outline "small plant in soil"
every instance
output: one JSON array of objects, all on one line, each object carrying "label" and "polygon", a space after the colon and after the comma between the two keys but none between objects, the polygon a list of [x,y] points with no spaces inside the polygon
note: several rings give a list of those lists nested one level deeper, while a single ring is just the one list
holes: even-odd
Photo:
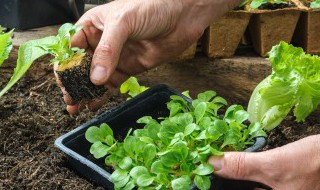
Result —
[{"label": "small plant in soil", "polygon": [[250,114],[250,121],[262,123],[263,128],[267,130],[271,130],[280,124],[292,109],[297,121],[304,121],[306,117],[316,110],[320,102],[320,56],[305,54],[302,48],[295,47],[284,42],[282,42],[278,45],[273,47],[268,56],[272,66],[272,74],[262,81],[255,89],[250,99],[248,107],[248,111]]},{"label": "small plant in soil", "polygon": [[8,59],[10,53],[12,49],[12,41],[11,37],[13,32],[13,30],[10,31],[6,33],[2,31],[4,30],[2,28],[0,25],[0,67],[6,59]]},{"label": "small plant in soil", "polygon": [[90,99],[102,96],[106,90],[103,86],[95,86],[90,80],[90,67],[92,58],[91,54],[84,52],[84,50],[76,47],[71,47],[71,39],[77,31],[81,30],[81,26],[74,25],[67,23],[60,27],[57,36],[51,36],[40,39],[29,41],[19,47],[17,64],[13,75],[8,83],[0,93],[0,97],[12,87],[25,73],[36,59],[48,54],[54,57],[50,61],[51,64],[59,64],[56,73],[59,79],[73,100],[77,101]]},{"label": "small plant in soil", "polygon": [[128,94],[130,96],[126,99],[128,100],[134,97],[148,89],[148,87],[142,86],[138,83],[138,81],[136,77],[131,77],[125,81],[120,87],[120,93],[124,94]]},{"label": "small plant in soil", "polygon": [[240,151],[253,144],[255,137],[266,136],[266,134],[259,123],[246,123],[250,115],[239,105],[233,105],[228,108],[223,115],[219,115],[219,109],[227,104],[226,100],[216,95],[215,91],[207,91],[198,95],[196,99],[189,103],[182,97],[175,95],[171,96],[171,100],[167,103],[167,107],[170,113],[168,117],[162,118],[154,118],[147,116],[138,119],[137,123],[144,125],[143,129],[130,129],[125,137],[120,141],[114,137],[112,129],[105,123],[98,126],[92,126],[86,131],[85,136],[92,145],[89,152],[96,158],[105,158],[105,164],[114,170],[111,176],[115,189],[130,190],[136,188],[140,190],[148,189],[166,190],[164,189],[183,190],[190,189],[193,182],[200,190],[210,189],[211,184],[210,175],[214,170],[212,165],[207,164],[207,160],[209,156],[214,155],[220,156],[225,151]]}]

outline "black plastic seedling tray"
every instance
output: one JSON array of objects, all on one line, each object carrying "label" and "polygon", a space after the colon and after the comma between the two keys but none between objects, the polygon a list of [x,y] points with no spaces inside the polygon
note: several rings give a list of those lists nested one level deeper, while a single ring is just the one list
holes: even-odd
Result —
[{"label": "black plastic seedling tray", "polygon": [[[170,95],[179,95],[183,97],[188,101],[192,101],[179,93],[165,85],[159,85],[154,87],[153,87],[132,99],[106,112],[64,135],[58,138],[55,142],[55,146],[65,153],[68,158],[71,167],[83,176],[98,185],[100,185],[107,189],[113,189],[113,184],[110,179],[110,173],[104,169],[104,159],[97,160],[92,157],[89,151],[91,145],[85,138],[85,132],[90,126],[97,125],[106,122],[114,131],[114,136],[119,138],[124,137],[130,128],[139,128],[143,127],[135,121],[146,115],[156,118],[163,117],[170,115],[165,104],[170,100]],[[227,180],[220,178],[213,178],[212,189],[219,190],[248,190],[258,185],[252,182],[244,181]],[[260,137],[255,140],[255,144],[251,147],[245,150],[248,152],[254,152],[262,148],[265,144],[265,138]]]}]

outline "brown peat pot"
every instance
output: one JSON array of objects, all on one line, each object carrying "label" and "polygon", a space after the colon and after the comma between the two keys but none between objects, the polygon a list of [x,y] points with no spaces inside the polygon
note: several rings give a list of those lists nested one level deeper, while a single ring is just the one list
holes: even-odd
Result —
[{"label": "brown peat pot", "polygon": [[293,42],[304,49],[307,53],[314,54],[320,54],[320,9],[308,9],[301,12],[301,15],[298,23],[296,29],[293,40]]},{"label": "brown peat pot", "polygon": [[215,58],[221,58],[232,57],[234,54],[248,25],[252,13],[245,11],[231,11],[210,25],[206,30],[204,34],[204,37],[202,42],[204,51],[208,57]]},{"label": "brown peat pot", "polygon": [[253,14],[250,21],[249,26],[250,33],[253,46],[256,52],[262,56],[265,57],[272,47],[276,45],[281,41],[284,41],[290,43],[292,39],[294,32],[300,16],[300,11],[296,8],[283,8],[285,9],[269,10],[252,10]]}]

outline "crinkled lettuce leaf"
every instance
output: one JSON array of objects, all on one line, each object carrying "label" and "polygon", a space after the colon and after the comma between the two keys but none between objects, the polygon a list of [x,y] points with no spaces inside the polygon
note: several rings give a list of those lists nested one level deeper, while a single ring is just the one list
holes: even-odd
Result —
[{"label": "crinkled lettuce leaf", "polygon": [[5,87],[1,90],[0,94],[0,98],[2,96],[23,76],[35,60],[48,53],[47,52],[47,51],[42,48],[39,47],[42,46],[48,45],[47,46],[56,44],[58,39],[54,36],[49,36],[51,37],[46,37],[41,39],[33,40],[27,42],[23,44],[19,47],[17,64],[12,77]]},{"label": "crinkled lettuce leaf", "polygon": [[10,53],[12,49],[12,41],[11,37],[13,32],[13,30],[9,31],[10,32],[4,33],[2,32],[2,28],[0,26],[0,67],[6,59],[8,59]]},{"label": "crinkled lettuce leaf", "polygon": [[304,53],[303,49],[295,47],[284,42],[281,42],[280,44],[274,47],[269,53],[269,57],[272,67],[272,74],[262,81],[256,88],[251,96],[248,107],[248,111],[250,115],[249,121],[254,122],[261,122],[263,127],[267,130],[271,130],[279,125],[282,121],[292,109],[297,121],[304,121],[306,117],[318,107],[320,100],[320,56],[313,56]]},{"label": "crinkled lettuce leaf", "polygon": [[311,2],[310,7],[311,8],[316,9],[320,8],[320,0],[315,0]]}]

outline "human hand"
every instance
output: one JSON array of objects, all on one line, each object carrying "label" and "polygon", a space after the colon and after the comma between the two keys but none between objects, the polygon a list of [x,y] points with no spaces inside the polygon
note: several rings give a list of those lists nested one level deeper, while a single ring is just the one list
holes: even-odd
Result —
[{"label": "human hand", "polygon": [[[238,4],[241,0],[139,0],[118,0],[107,4],[99,6],[90,10],[83,15],[77,23],[85,27],[75,35],[71,45],[83,48],[88,52],[94,53],[91,69],[91,81],[97,85],[104,85],[110,89],[117,87],[130,76],[134,75],[155,67],[160,64],[171,60],[181,53],[199,38],[205,29],[212,21]],[[93,110],[97,109],[107,99],[107,95],[98,100],[78,103],[73,101],[64,90],[60,82],[57,83],[62,89],[64,96],[64,100],[68,104],[67,109],[69,113],[75,114],[86,105]]]},{"label": "human hand", "polygon": [[211,157],[208,162],[215,166],[215,174],[222,177],[233,179],[254,181],[259,182],[268,186],[275,190],[307,190],[311,189],[316,190],[320,190],[320,135],[314,135],[276,149],[258,153],[231,152],[225,153],[224,157]]}]

